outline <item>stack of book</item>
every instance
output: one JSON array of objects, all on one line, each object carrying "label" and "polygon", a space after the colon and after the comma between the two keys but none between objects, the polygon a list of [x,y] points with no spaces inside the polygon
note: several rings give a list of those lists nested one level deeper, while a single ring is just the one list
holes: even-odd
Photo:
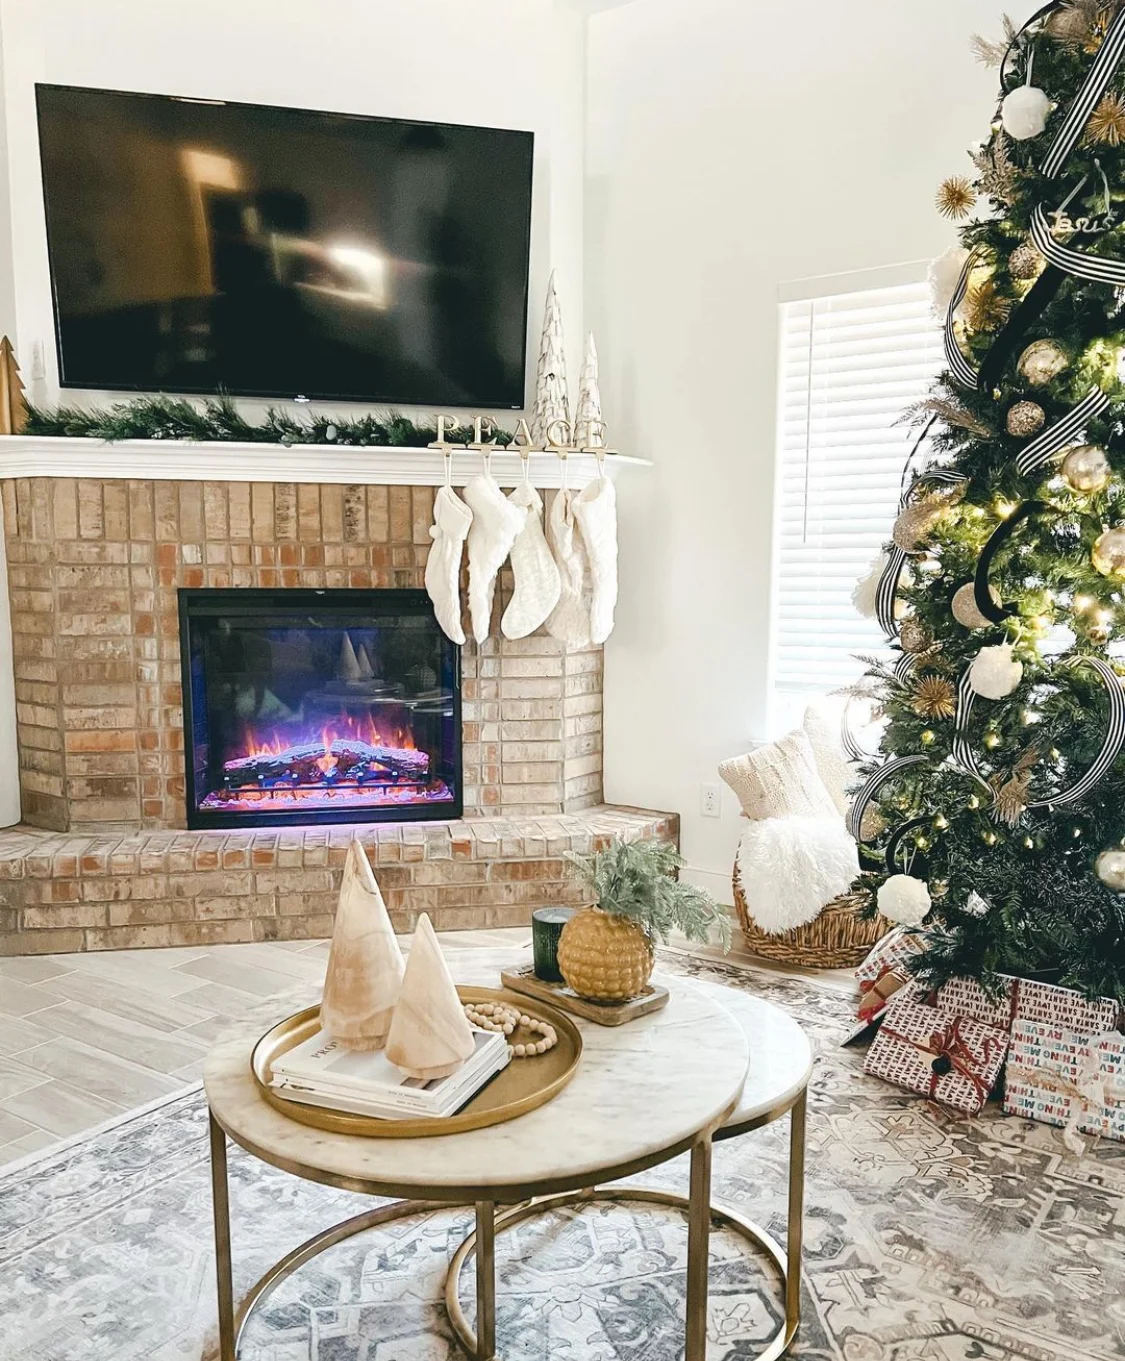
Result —
[{"label": "stack of book", "polygon": [[509,1063],[511,1053],[505,1035],[473,1029],[474,1051],[449,1077],[426,1080],[408,1077],[386,1058],[385,1050],[358,1051],[341,1048],[323,1029],[273,1062],[271,1086],[286,1099],[322,1108],[387,1119],[434,1118],[453,1115]]}]

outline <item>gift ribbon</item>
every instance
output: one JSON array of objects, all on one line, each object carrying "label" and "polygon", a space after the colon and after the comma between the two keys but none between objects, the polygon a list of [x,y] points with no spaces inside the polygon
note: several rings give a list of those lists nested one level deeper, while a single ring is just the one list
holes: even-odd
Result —
[{"label": "gift ribbon", "polygon": [[[931,1076],[928,1096],[932,1100],[939,1101],[937,1090],[943,1078],[955,1072],[968,1081],[979,1099],[979,1108],[983,1107],[993,1087],[978,1073],[977,1068],[987,1069],[998,1055],[1002,1056],[1005,1048],[1004,1040],[986,1032],[982,1038],[982,1052],[978,1058],[962,1031],[962,1017],[955,1017],[943,1028],[935,1029],[926,1041],[919,1041],[893,1028],[893,1011],[883,1026],[883,1035],[906,1044],[931,1061]],[[936,1066],[941,1058],[947,1059],[950,1067],[943,1071],[938,1071]]]},{"label": "gift ribbon", "polygon": [[865,989],[861,988],[862,995],[857,1011],[858,1020],[870,1021],[885,1008],[890,998],[896,994],[908,980],[897,970],[897,966],[891,964],[877,980]]},{"label": "gift ribbon", "polygon": [[1125,1082],[1102,1073],[1099,1046],[1108,1041],[1121,1042],[1120,1032],[1111,1031],[1092,1039],[1077,1041],[1082,1055],[1078,1063],[1074,1079],[1042,1069],[1009,1060],[1007,1071],[1009,1081],[1020,1081],[1033,1088],[1042,1089],[1066,1098],[1070,1103],[1070,1113],[1063,1130],[1063,1139],[1068,1149],[1080,1156],[1087,1148],[1080,1134],[1080,1126],[1093,1112],[1107,1109],[1111,1106],[1125,1106]]}]

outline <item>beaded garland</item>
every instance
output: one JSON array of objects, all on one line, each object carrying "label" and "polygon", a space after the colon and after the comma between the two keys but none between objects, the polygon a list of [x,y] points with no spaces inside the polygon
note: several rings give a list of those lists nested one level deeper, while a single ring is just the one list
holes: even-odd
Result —
[{"label": "beaded garland", "polygon": [[556,1046],[558,1040],[556,1031],[550,1024],[501,1003],[486,1002],[478,1004],[465,1004],[464,1009],[466,1017],[472,1025],[484,1030],[503,1034],[510,1039],[518,1027],[540,1034],[543,1038],[535,1042],[508,1043],[510,1051],[514,1058],[532,1057],[544,1054]]}]

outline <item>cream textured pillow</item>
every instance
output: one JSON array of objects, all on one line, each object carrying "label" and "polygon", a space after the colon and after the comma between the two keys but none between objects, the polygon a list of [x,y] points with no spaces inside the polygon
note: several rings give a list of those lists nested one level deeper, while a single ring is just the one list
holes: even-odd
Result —
[{"label": "cream textured pillow", "polygon": [[838,819],[840,814],[817,770],[809,738],[803,730],[797,730],[775,742],[720,764],[719,775],[736,794],[746,816],[753,820],[782,816],[825,816]]},{"label": "cream textured pillow", "polygon": [[804,713],[803,728],[809,739],[815,764],[821,778],[840,814],[846,816],[849,805],[847,790],[853,778],[853,774],[838,737],[838,730],[824,712],[814,706],[809,706]]}]

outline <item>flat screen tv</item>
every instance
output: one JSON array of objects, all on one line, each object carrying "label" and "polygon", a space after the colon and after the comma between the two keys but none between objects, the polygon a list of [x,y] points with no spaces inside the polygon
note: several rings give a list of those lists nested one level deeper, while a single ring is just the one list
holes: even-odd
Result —
[{"label": "flat screen tv", "polygon": [[513,408],[523,406],[533,135],[527,132],[38,84],[37,105],[60,376],[63,387],[359,400],[395,404]]}]

